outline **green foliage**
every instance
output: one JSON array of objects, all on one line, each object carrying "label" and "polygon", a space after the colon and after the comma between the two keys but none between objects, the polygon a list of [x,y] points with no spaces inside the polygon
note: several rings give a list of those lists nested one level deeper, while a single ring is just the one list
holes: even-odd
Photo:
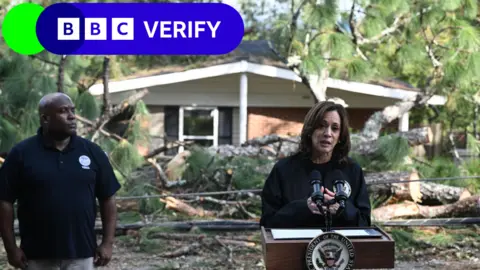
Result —
[{"label": "green foliage", "polygon": [[16,127],[10,122],[5,119],[1,118],[0,119],[0,152],[8,152],[9,150],[16,142],[18,134],[17,135]]},{"label": "green foliage", "polygon": [[131,144],[146,143],[150,142],[150,138],[148,130],[150,122],[149,121],[149,112],[145,103],[141,100],[136,103],[134,108],[134,112],[129,125],[126,135],[128,139]]},{"label": "green foliage", "polygon": [[[478,178],[471,178],[469,179],[453,181],[455,180],[444,181],[447,183],[445,184],[449,184],[453,186],[458,186],[467,188],[471,193],[475,194],[479,194],[480,192],[480,179]],[[462,170],[464,171],[464,176],[480,176],[480,161],[477,157],[477,159],[473,159],[465,162],[462,166]]]},{"label": "green foliage", "polygon": [[[480,31],[478,27],[478,2],[473,0],[419,1],[386,0],[364,1],[357,1],[353,18],[354,29],[350,28],[350,8],[341,10],[337,1],[310,1],[300,9],[300,1],[277,1],[277,6],[268,8],[269,2],[243,0],[242,10],[246,25],[256,25],[255,34],[248,37],[250,39],[264,39],[271,40],[277,50],[286,58],[293,56],[300,56],[304,62],[298,66],[303,73],[319,73],[322,68],[328,68],[330,77],[358,81],[377,80],[395,78],[422,89],[428,88],[437,94],[447,96],[448,102],[437,121],[444,122],[448,127],[451,123],[453,128],[471,125],[472,113],[475,105],[474,97],[480,84]],[[437,80],[431,80],[435,70],[434,66],[438,61],[443,71]],[[301,13],[295,29],[290,27],[292,16],[298,9]],[[294,38],[290,45],[289,39],[292,35]],[[427,48],[433,53],[428,53]]]},{"label": "green foliage", "polygon": [[377,171],[398,170],[402,168],[406,157],[410,154],[410,147],[407,140],[401,136],[391,135],[380,136],[376,143],[376,151],[372,155],[366,156],[353,152],[350,154],[352,158],[356,160],[366,171]]},{"label": "green foliage", "polygon": [[267,168],[272,163],[270,160],[259,158],[252,158],[240,156],[225,158],[217,155],[213,155],[203,148],[197,147],[190,148],[191,154],[187,159],[188,166],[183,175],[188,185],[199,188],[206,191],[218,190],[219,188],[223,190],[231,183],[232,189],[251,189],[262,188],[265,180]]},{"label": "green foliage", "polygon": [[79,94],[75,100],[76,112],[80,115],[88,119],[93,121],[94,120],[100,115],[100,107],[98,103],[97,99],[88,92],[84,92]]},{"label": "green foliage", "polygon": [[433,178],[450,177],[461,176],[461,171],[457,165],[452,162],[452,157],[438,157],[428,162],[428,165],[421,163],[416,164],[416,168],[421,178]]},{"label": "green foliage", "polygon": [[408,248],[417,247],[419,247],[419,244],[413,236],[413,235],[410,231],[406,230],[392,229],[389,233],[393,239],[394,239],[396,248],[400,250]]},{"label": "green foliage", "polygon": [[480,155],[480,141],[475,138],[472,133],[467,133],[467,150],[469,150],[470,151],[472,155]]},{"label": "green foliage", "polygon": [[232,178],[233,182],[233,187],[236,189],[255,189],[262,188],[264,184],[265,180],[265,174],[258,171],[258,168],[271,164],[270,160],[258,158],[252,158],[237,156],[229,160],[224,160],[226,164],[223,165],[233,170],[233,174]]},{"label": "green foliage", "polygon": [[[433,159],[426,164],[422,163],[416,163],[415,166],[421,178],[438,178],[457,177],[480,176],[480,159],[473,159],[464,161],[461,165],[458,165],[453,162],[451,157],[438,157]],[[474,194],[478,194],[480,191],[480,180],[477,178],[467,178],[463,179],[457,179],[438,181],[437,183],[466,188]]]},{"label": "green foliage", "polygon": [[125,140],[120,142],[111,150],[110,157],[112,163],[114,163],[115,167],[121,169],[123,174],[129,175],[134,169],[139,167],[143,164],[144,160],[142,156],[138,152],[135,146],[131,144]]}]

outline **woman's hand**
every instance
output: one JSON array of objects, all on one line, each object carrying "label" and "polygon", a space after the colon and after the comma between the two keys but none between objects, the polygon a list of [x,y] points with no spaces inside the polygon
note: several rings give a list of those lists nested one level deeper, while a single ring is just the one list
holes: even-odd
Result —
[{"label": "woman's hand", "polygon": [[307,205],[309,209],[310,209],[313,214],[317,214],[322,215],[322,214],[319,210],[316,204],[312,199],[310,196],[307,200]]},{"label": "woman's hand", "polygon": [[[312,199],[310,196],[307,200],[307,204],[312,213],[321,215],[326,212],[326,207],[322,205],[323,211],[324,212],[320,212],[316,204]],[[324,202],[325,202],[331,199],[331,196],[328,195],[334,194],[327,189],[325,190],[322,186],[320,191],[323,195],[324,193]],[[325,191],[327,191],[326,195],[325,192]]]},{"label": "woman's hand", "polygon": [[[330,189],[325,189],[324,197],[324,201],[325,203],[334,199],[335,197],[335,193],[329,190]],[[328,207],[328,211],[332,214],[336,214],[338,210],[340,205],[338,203],[334,203],[336,204],[331,205]],[[323,187],[322,188],[323,190]]]},{"label": "woman's hand", "polygon": [[[321,187],[321,191],[324,195],[324,203],[326,203],[329,201],[333,200],[335,197],[335,193],[331,191],[328,189],[324,189],[324,187]],[[322,215],[322,212],[320,212],[315,202],[310,198],[307,199],[307,204],[312,213]],[[339,208],[339,203],[334,203],[336,204],[331,205],[328,207],[328,211],[332,214],[336,214]],[[323,211],[324,214],[327,210],[327,207],[322,205]]]}]

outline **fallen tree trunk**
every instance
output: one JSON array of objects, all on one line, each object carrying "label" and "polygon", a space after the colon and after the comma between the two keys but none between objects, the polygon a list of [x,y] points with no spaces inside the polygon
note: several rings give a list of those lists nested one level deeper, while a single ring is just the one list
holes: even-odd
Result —
[{"label": "fallen tree trunk", "polygon": [[[376,203],[381,205],[385,204],[389,204],[405,200],[411,200],[418,202],[421,196],[420,191],[419,182],[407,182],[407,181],[418,180],[418,174],[414,172],[402,171],[400,172],[386,172],[370,173],[365,176],[365,180],[368,187],[369,194],[371,195]],[[406,181],[405,183],[387,183],[393,179],[396,181]]]},{"label": "fallen tree trunk", "polygon": [[[456,187],[434,183],[415,181],[417,182],[410,182],[420,179],[416,172],[409,173],[411,172],[390,172],[368,173],[365,177],[369,192],[375,199],[380,200],[376,203],[388,204],[392,204],[407,200],[413,201],[422,205],[442,205],[452,203],[469,197],[472,195],[466,188]],[[393,179],[397,179],[397,181],[405,181],[405,183],[387,183]]]},{"label": "fallen tree trunk", "polygon": [[383,221],[402,218],[437,218],[460,217],[480,216],[480,194],[463,199],[451,204],[436,206],[422,206],[410,201],[406,201],[402,203],[380,207],[372,211],[373,218],[377,221]]},{"label": "fallen tree trunk", "polygon": [[[208,150],[213,154],[218,154],[225,157],[238,156],[248,156],[253,157],[260,156],[281,157],[290,155],[296,152],[297,150],[300,139],[299,137],[284,137],[276,135],[269,135],[252,139],[248,141],[241,146],[226,145],[222,145],[215,147],[209,147]],[[431,142],[433,138],[431,127],[415,128],[405,132],[400,132],[392,134],[407,139],[410,146],[420,145]],[[377,139],[369,140],[357,134],[352,134],[352,152],[356,152],[362,155],[372,155],[377,149]]]},{"label": "fallen tree trunk", "polygon": [[440,184],[424,182],[420,182],[420,191],[422,195],[421,202],[422,205],[442,205],[451,203],[468,198],[473,195],[465,188],[456,187]]}]

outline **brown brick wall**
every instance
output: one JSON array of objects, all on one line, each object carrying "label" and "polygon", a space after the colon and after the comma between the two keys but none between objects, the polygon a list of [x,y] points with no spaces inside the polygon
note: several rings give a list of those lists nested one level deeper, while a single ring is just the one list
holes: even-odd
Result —
[{"label": "brown brick wall", "polygon": [[[309,109],[307,108],[248,108],[248,139],[249,139],[274,133],[281,135],[295,135],[300,134],[303,124],[304,118]],[[367,120],[376,109],[357,109],[347,108],[350,120],[350,127],[354,129],[361,129]],[[397,121],[395,121],[389,125],[394,129],[397,125]]]},{"label": "brown brick wall", "polygon": [[300,134],[303,124],[304,117],[308,111],[308,108],[248,108],[248,139],[249,139],[274,133],[281,135],[289,135],[290,132],[293,135]]}]

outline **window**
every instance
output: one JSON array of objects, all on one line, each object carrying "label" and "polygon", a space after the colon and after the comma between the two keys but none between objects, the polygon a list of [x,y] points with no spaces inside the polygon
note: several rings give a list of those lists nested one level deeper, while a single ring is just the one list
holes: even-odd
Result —
[{"label": "window", "polygon": [[[198,107],[185,107],[169,106],[165,108],[165,115],[164,126],[168,141],[180,140],[181,141],[193,141],[197,144],[206,147],[232,143],[232,108]],[[177,149],[166,152],[167,155],[173,155],[177,153]],[[180,147],[179,151],[183,151],[183,147]]]},{"label": "window", "polygon": [[[193,141],[198,144],[206,147],[211,146],[218,146],[218,108],[190,107],[180,107],[179,112],[179,141]],[[182,147],[179,151],[183,151]]]}]

